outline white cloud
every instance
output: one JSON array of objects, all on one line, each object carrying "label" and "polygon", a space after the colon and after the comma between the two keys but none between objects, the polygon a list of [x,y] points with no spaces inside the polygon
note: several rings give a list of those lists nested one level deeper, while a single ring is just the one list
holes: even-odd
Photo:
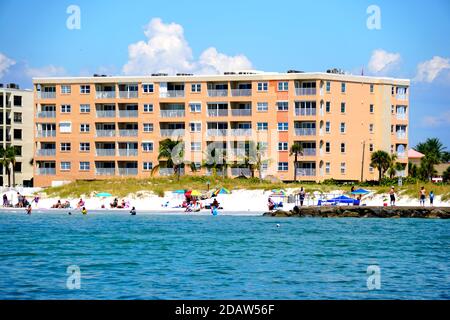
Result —
[{"label": "white cloud", "polygon": [[444,125],[450,125],[450,111],[448,111],[438,116],[425,116],[422,120],[422,125],[426,127],[436,127]]},{"label": "white cloud", "polygon": [[42,67],[38,68],[26,67],[25,71],[26,75],[32,78],[35,77],[53,77],[62,76],[66,75],[66,71],[63,67],[51,65],[49,65]]},{"label": "white cloud", "polygon": [[430,83],[434,81],[439,75],[442,71],[450,69],[450,59],[437,56],[435,56],[431,59],[418,64],[417,69],[417,73],[414,80],[420,82],[426,82]]},{"label": "white cloud", "polygon": [[220,53],[213,47],[211,47],[202,52],[198,61],[194,59],[191,48],[184,36],[184,30],[181,25],[174,23],[165,23],[159,18],[154,18],[144,27],[144,33],[147,38],[146,41],[139,41],[128,46],[128,62],[124,65],[122,70],[124,74],[148,74],[156,72],[162,72],[173,74],[178,72],[197,73],[219,73],[226,71],[240,69],[249,69],[252,67],[251,63],[244,55],[230,56]]},{"label": "white cloud", "polygon": [[15,64],[16,62],[13,60],[7,57],[7,56],[0,52],[0,78],[2,78],[4,74],[6,74],[9,68]]},{"label": "white cloud", "polygon": [[391,70],[399,64],[401,60],[401,55],[398,53],[391,53],[386,51],[382,49],[378,49],[373,51],[368,66],[369,71],[375,74],[384,74]]}]

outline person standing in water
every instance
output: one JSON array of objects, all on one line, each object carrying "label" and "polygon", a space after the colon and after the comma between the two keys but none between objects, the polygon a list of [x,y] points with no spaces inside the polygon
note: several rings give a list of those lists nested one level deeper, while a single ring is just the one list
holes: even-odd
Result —
[{"label": "person standing in water", "polygon": [[395,206],[395,200],[396,202],[395,195],[395,191],[394,186],[392,186],[389,192],[390,198],[390,204],[391,206]]},{"label": "person standing in water", "polygon": [[130,212],[131,215],[136,215],[136,210],[134,206],[133,206]]},{"label": "person standing in water", "polygon": [[420,206],[425,206],[426,192],[425,188],[422,186],[419,192],[419,202]]},{"label": "person standing in water", "polygon": [[85,207],[83,207],[81,211],[83,215],[86,215],[87,213],[87,211]]},{"label": "person standing in water", "polygon": [[28,205],[26,209],[26,214],[31,215],[32,208],[31,205]]}]

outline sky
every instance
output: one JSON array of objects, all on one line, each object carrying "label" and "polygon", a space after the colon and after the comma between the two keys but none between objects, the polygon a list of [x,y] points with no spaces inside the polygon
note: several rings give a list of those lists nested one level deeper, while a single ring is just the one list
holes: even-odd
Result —
[{"label": "sky", "polygon": [[31,88],[31,78],[39,76],[79,76],[97,73],[112,75],[143,75],[155,72],[188,72],[210,74],[236,69],[249,69],[282,72],[292,69],[314,72],[336,67],[351,73],[378,76],[387,76],[411,79],[410,98],[410,145],[413,146],[429,137],[439,137],[450,150],[450,0],[414,1],[355,0],[275,1],[232,0],[222,1],[190,0],[153,1],[75,0],[0,0],[0,83],[16,82],[23,88]]}]

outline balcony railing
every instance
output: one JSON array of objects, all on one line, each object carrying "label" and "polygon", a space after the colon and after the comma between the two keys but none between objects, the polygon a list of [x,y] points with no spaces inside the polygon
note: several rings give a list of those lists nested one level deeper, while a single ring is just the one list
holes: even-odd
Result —
[{"label": "balcony railing", "polygon": [[304,148],[303,151],[303,155],[306,156],[315,156],[316,154],[316,148]]},{"label": "balcony railing", "polygon": [[396,119],[399,120],[406,120],[407,118],[407,117],[406,113],[397,113],[396,115]]},{"label": "balcony railing", "polygon": [[119,91],[119,98],[123,98],[127,99],[136,98],[138,97],[138,91]]},{"label": "balcony railing", "polygon": [[312,95],[316,95],[316,88],[295,88],[295,95],[298,96]]},{"label": "balcony railing", "polygon": [[119,168],[119,175],[124,176],[128,176],[137,175],[138,173],[138,169],[136,168]]},{"label": "balcony railing", "polygon": [[160,97],[163,98],[169,98],[184,97],[185,95],[185,91],[183,90],[169,90],[166,92],[160,92]]},{"label": "balcony railing", "polygon": [[115,156],[116,152],[115,149],[107,149],[97,148],[96,151],[96,156]]},{"label": "balcony railing", "polygon": [[116,112],[113,110],[97,110],[96,112],[96,116],[99,118],[112,118],[116,117]]},{"label": "balcony railing", "polygon": [[37,113],[37,117],[40,118],[55,118],[56,116],[56,112],[54,111],[41,111]]},{"label": "balcony railing", "polygon": [[119,117],[129,118],[138,117],[138,111],[136,110],[119,110]]},{"label": "balcony railing", "polygon": [[[164,176],[169,176],[174,174],[174,169],[172,168],[160,168],[159,171],[159,175]],[[185,169],[183,168],[179,168],[179,171],[180,175],[184,175],[185,171]]]},{"label": "balcony railing", "polygon": [[161,136],[166,137],[184,136],[185,132],[185,129],[161,129]]},{"label": "balcony railing", "polygon": [[316,135],[316,128],[295,128],[295,135],[300,136],[309,136]]},{"label": "balcony railing", "polygon": [[231,96],[251,96],[252,94],[252,90],[250,89],[231,89]]},{"label": "balcony railing", "polygon": [[251,174],[251,170],[248,168],[231,168],[231,175],[234,176],[250,176]]},{"label": "balcony railing", "polygon": [[55,156],[56,154],[56,149],[37,149],[36,152],[36,156]]},{"label": "balcony railing", "polygon": [[397,135],[397,139],[406,139],[407,136],[406,132],[397,132],[396,135]]},{"label": "balcony railing", "polygon": [[96,99],[114,99],[116,96],[115,91],[97,91],[96,94]]},{"label": "balcony railing", "polygon": [[228,130],[226,129],[208,129],[207,132],[207,136],[227,136]]},{"label": "balcony railing", "polygon": [[161,117],[167,118],[174,117],[184,117],[185,115],[185,110],[161,110],[160,113]]},{"label": "balcony railing", "polygon": [[224,97],[228,96],[228,90],[226,89],[209,89],[208,92],[208,96],[211,97]]},{"label": "balcony railing", "polygon": [[207,111],[207,115],[210,117],[217,117],[224,116],[228,116],[228,109],[208,109]]},{"label": "balcony railing", "polygon": [[[206,170],[206,176],[210,176],[213,175],[214,171],[214,169],[208,168]],[[224,174],[224,170],[220,170],[216,169],[216,175],[219,176],[223,176]]]},{"label": "balcony railing", "polygon": [[138,154],[138,149],[120,149],[119,147],[119,156],[137,156]]},{"label": "balcony railing", "polygon": [[56,132],[55,130],[49,131],[51,130],[38,130],[37,133],[37,137],[56,137]]},{"label": "balcony railing", "polygon": [[55,175],[56,173],[56,168],[37,168],[36,174],[37,173],[39,175]]},{"label": "balcony railing", "polygon": [[41,92],[40,94],[40,98],[43,99],[55,99],[56,97],[56,92]]},{"label": "balcony railing", "polygon": [[231,109],[232,116],[251,116],[252,114],[252,110],[250,109]]},{"label": "balcony railing", "polygon": [[122,137],[134,137],[138,136],[138,130],[119,130],[119,135]]},{"label": "balcony railing", "polygon": [[397,100],[407,100],[407,94],[397,94],[396,97]]},{"label": "balcony railing", "polygon": [[235,136],[251,136],[252,132],[252,129],[230,129],[230,135]]},{"label": "balcony railing", "polygon": [[115,168],[96,168],[95,171],[95,175],[106,176],[114,176],[115,174]]},{"label": "balcony railing", "polygon": [[296,171],[297,176],[316,176],[316,169],[314,168],[297,168]]},{"label": "balcony railing", "polygon": [[295,115],[298,116],[315,116],[316,114],[316,109],[314,108],[309,109],[301,108],[295,108]]},{"label": "balcony railing", "polygon": [[407,158],[407,154],[404,152],[397,152],[397,158],[400,159],[405,159]]},{"label": "balcony railing", "polygon": [[115,137],[116,135],[116,131],[114,130],[109,130],[97,129],[96,132],[96,137]]}]

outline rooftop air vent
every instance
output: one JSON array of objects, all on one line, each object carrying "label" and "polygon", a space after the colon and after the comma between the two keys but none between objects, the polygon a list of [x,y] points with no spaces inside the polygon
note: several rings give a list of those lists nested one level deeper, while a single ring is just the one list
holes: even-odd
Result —
[{"label": "rooftop air vent", "polygon": [[289,70],[287,71],[288,75],[290,73],[304,73],[304,71],[294,70]]},{"label": "rooftop air vent", "polygon": [[155,73],[151,74],[151,76],[168,76],[168,74],[166,73]]},{"label": "rooftop air vent", "polygon": [[9,83],[8,85],[7,83],[7,88],[14,89],[19,89],[19,85],[14,83]]},{"label": "rooftop air vent", "polygon": [[176,76],[193,76],[193,74],[189,73],[176,73]]},{"label": "rooftop air vent", "polygon": [[224,75],[234,75],[237,73],[233,72],[224,72]]},{"label": "rooftop air vent", "polygon": [[325,72],[327,73],[336,74],[345,74],[344,70],[336,68],[332,68],[334,69],[329,69]]}]

